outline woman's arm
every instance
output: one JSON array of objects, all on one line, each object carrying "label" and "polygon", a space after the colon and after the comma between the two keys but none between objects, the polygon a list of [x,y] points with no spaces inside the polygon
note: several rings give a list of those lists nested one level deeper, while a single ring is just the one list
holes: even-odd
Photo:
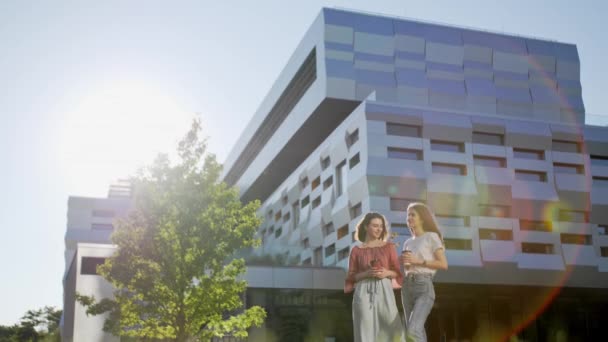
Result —
[{"label": "woman's arm", "polygon": [[447,257],[446,259],[445,253],[443,248],[440,248],[435,250],[433,254],[434,258],[433,260],[419,260],[418,265],[424,267],[440,270],[447,270],[448,268]]}]

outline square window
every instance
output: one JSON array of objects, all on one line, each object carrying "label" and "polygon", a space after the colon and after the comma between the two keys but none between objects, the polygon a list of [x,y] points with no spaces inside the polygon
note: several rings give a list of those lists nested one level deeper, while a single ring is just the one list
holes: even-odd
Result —
[{"label": "square window", "polygon": [[461,153],[466,151],[465,150],[464,143],[460,142],[441,141],[439,140],[431,140],[431,150],[450,152],[457,152]]},{"label": "square window", "polygon": [[473,132],[472,139],[473,137],[473,143],[492,145],[500,145],[500,146],[504,145],[504,135],[502,134],[493,133],[479,132]]},{"label": "square window", "polygon": [[351,169],[357,165],[358,165],[360,161],[360,157],[358,152],[357,154],[350,158],[349,161],[349,169]]},{"label": "square window", "polygon": [[513,154],[514,158],[523,159],[544,160],[545,158],[544,150],[523,149],[519,148],[513,148]]},{"label": "square window", "polygon": [[526,181],[545,182],[547,181],[547,176],[545,172],[536,171],[522,170],[515,170],[514,176],[515,175],[516,180]]},{"label": "square window", "polygon": [[423,153],[421,150],[392,147],[388,147],[387,152],[388,158],[396,159],[415,160],[423,160]]},{"label": "square window", "polygon": [[97,267],[100,265],[104,264],[106,258],[100,257],[82,257],[81,260],[81,270],[80,274],[83,275],[100,275],[97,271]]}]

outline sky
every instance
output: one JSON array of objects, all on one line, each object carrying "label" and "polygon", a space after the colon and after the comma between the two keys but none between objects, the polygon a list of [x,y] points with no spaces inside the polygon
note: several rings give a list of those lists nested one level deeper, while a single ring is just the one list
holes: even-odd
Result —
[{"label": "sky", "polygon": [[69,196],[106,197],[109,183],[133,173],[138,167],[150,163],[157,153],[175,151],[175,145],[194,117],[201,117],[210,152],[223,161],[322,7],[338,7],[547,39],[576,44],[579,52],[584,103],[588,114],[608,116],[608,102],[603,99],[604,82],[608,74],[608,41],[605,37],[608,1],[535,0],[492,1],[488,0],[435,0],[287,1],[283,0],[165,1],[145,0],[65,1],[1,0],[0,8],[0,183],[0,325],[15,324],[27,310],[48,306],[62,307],[62,279],[64,271],[64,236],[66,228],[67,201]]}]

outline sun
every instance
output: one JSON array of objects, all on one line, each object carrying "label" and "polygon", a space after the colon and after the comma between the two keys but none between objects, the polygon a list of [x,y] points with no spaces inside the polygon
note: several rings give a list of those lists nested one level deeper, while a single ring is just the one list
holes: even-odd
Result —
[{"label": "sun", "polygon": [[186,110],[175,99],[158,89],[142,83],[122,82],[95,89],[81,98],[75,106],[64,117],[64,121],[61,127],[60,161],[63,166],[67,190],[73,195],[105,196],[109,185],[116,180],[132,175],[141,167],[150,164],[158,153],[171,153],[175,151],[177,142],[188,130],[195,114]]}]

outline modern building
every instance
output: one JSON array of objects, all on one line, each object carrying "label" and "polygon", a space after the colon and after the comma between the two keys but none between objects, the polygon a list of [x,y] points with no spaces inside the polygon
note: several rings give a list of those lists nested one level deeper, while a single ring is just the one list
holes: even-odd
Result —
[{"label": "modern building", "polygon": [[[231,152],[224,166],[224,181],[239,188],[243,201],[260,199],[263,203],[259,213],[265,219],[257,232],[264,243],[255,253],[279,255],[299,267],[347,267],[356,224],[368,210],[386,214],[398,246],[410,235],[405,223],[405,208],[411,201],[423,201],[433,208],[444,234],[450,269],[436,275],[437,301],[427,326],[432,341],[494,341],[516,336],[525,341],[580,340],[607,333],[598,326],[608,311],[608,127],[586,125],[577,48],[572,44],[335,9],[322,9]],[[270,325],[282,317],[269,317]],[[347,294],[340,299],[348,305]]]}]

